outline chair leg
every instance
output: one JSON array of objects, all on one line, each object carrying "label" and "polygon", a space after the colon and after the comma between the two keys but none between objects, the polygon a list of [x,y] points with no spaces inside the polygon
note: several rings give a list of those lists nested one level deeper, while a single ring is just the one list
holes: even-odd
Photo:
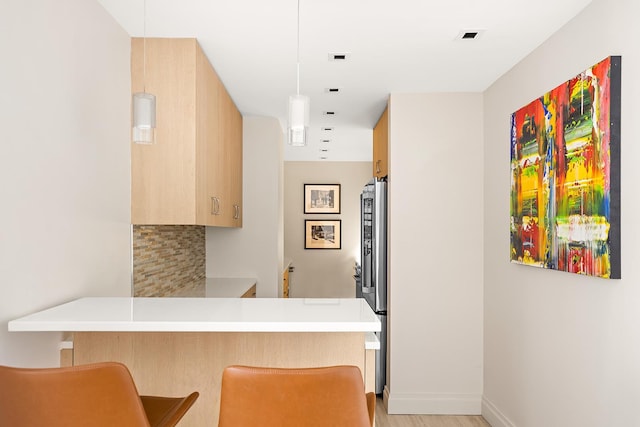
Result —
[{"label": "chair leg", "polygon": [[143,406],[151,427],[173,427],[178,423],[199,396],[199,392],[194,392],[183,398],[173,398],[153,396],[140,396]]},{"label": "chair leg", "polygon": [[369,418],[371,426],[373,427],[375,414],[376,397],[375,393],[371,392],[370,392],[366,394],[366,398],[368,411]]}]

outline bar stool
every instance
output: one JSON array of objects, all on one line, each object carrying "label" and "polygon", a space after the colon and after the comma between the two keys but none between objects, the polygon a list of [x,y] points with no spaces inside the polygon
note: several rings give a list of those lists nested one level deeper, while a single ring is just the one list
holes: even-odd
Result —
[{"label": "bar stool", "polygon": [[3,425],[15,427],[34,427],[38,426],[57,427],[171,427],[177,424],[199,396],[199,392],[194,392],[185,397],[174,398],[151,396],[139,396],[137,389],[129,371],[125,365],[113,361],[94,364],[60,368],[39,368],[35,369],[0,366],[0,419]]},{"label": "bar stool", "polygon": [[365,393],[361,370],[356,366],[337,366],[318,368],[295,369],[281,368],[262,368],[242,366],[229,366],[223,371],[219,422],[218,427],[368,427],[373,426],[375,406],[375,393]]}]

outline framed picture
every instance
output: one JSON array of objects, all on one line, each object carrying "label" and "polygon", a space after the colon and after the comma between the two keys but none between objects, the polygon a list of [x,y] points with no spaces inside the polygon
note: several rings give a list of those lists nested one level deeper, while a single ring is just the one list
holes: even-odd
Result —
[{"label": "framed picture", "polygon": [[340,214],[340,184],[304,184],[304,214]]},{"label": "framed picture", "polygon": [[305,249],[341,249],[341,220],[305,220]]}]

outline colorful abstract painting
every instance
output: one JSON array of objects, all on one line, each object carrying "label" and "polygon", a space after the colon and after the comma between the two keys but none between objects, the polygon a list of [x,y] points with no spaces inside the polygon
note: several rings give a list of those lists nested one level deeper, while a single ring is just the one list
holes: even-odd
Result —
[{"label": "colorful abstract painting", "polygon": [[513,113],[511,117],[511,262],[605,278],[620,278],[620,132],[621,58],[612,55]]}]

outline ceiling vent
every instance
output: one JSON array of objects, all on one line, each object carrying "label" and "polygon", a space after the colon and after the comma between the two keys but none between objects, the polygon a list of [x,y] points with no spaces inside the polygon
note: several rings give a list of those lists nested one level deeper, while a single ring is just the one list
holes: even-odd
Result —
[{"label": "ceiling vent", "polygon": [[351,54],[349,53],[329,53],[328,58],[329,56],[329,61],[338,61],[343,62],[349,59]]},{"label": "ceiling vent", "polygon": [[477,40],[481,37],[484,32],[484,30],[474,29],[470,30],[462,30],[458,35],[455,40]]}]

